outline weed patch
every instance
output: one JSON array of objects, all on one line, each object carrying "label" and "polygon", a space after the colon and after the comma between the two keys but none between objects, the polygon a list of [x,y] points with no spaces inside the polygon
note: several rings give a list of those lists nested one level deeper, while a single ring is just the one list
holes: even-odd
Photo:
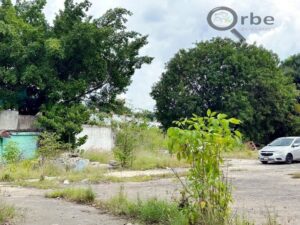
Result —
[{"label": "weed patch", "polygon": [[91,188],[68,188],[66,189],[56,190],[46,194],[46,197],[49,198],[60,198],[65,199],[69,201],[71,201],[82,204],[90,204],[94,202],[95,198],[95,194],[92,190]]},{"label": "weed patch", "polygon": [[14,218],[16,213],[15,210],[16,209],[12,206],[7,205],[2,202],[1,201],[0,199],[0,224],[3,224],[8,222]]}]

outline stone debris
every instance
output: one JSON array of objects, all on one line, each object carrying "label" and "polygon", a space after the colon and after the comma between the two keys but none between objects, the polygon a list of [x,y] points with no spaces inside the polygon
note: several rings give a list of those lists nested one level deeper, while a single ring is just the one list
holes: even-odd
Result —
[{"label": "stone debris", "polygon": [[64,180],[63,184],[65,185],[69,185],[70,183],[70,181],[68,180]]}]

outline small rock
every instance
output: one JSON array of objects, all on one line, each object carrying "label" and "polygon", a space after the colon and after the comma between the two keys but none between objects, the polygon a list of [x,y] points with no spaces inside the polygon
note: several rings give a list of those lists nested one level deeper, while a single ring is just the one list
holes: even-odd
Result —
[{"label": "small rock", "polygon": [[69,185],[70,183],[70,181],[68,180],[64,180],[63,184],[65,185]]},{"label": "small rock", "polygon": [[108,168],[111,169],[115,169],[119,167],[120,165],[120,163],[114,160],[110,160],[109,163]]},{"label": "small rock", "polygon": [[89,179],[85,179],[80,182],[84,184],[85,184],[89,183]]},{"label": "small rock", "polygon": [[110,160],[109,163],[109,165],[114,166],[116,166],[120,164],[118,162],[114,160]]}]

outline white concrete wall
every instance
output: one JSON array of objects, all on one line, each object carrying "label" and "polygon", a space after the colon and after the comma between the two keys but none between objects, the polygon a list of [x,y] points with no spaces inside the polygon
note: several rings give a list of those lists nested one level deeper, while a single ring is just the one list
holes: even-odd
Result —
[{"label": "white concrete wall", "polygon": [[18,111],[5,110],[0,112],[0,130],[17,130],[18,126],[18,119],[19,115]]},{"label": "white concrete wall", "polygon": [[83,127],[83,131],[79,134],[77,136],[78,138],[86,135],[89,137],[84,145],[80,146],[80,149],[82,149],[86,151],[111,151],[114,147],[114,135],[112,129],[108,127],[100,127],[96,126],[84,125]]},{"label": "white concrete wall", "polygon": [[0,112],[0,130],[35,130],[36,128],[35,124],[36,122],[36,116],[24,115],[19,115],[19,113],[18,111],[6,110]]}]

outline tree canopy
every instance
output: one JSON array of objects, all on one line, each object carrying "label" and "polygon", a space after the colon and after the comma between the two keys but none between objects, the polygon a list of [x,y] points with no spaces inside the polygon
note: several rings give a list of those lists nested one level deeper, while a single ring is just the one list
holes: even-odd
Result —
[{"label": "tree canopy", "polygon": [[[281,67],[286,75],[290,77],[294,80],[294,82],[296,85],[297,90],[300,90],[300,54],[296,54],[289,57],[285,60],[282,62]],[[300,94],[297,99],[298,101],[299,104],[300,102]],[[300,114],[300,109],[298,111]]]},{"label": "tree canopy", "polygon": [[96,19],[86,14],[92,3],[86,0],[80,3],[76,3],[72,0],[65,0],[64,9],[59,11],[51,26],[46,20],[43,10],[47,0],[38,0],[30,1],[19,0],[14,4],[9,0],[1,0],[0,15],[0,96],[2,108],[19,109],[22,114],[34,114],[38,112],[41,105],[49,107],[58,103],[67,105],[75,104],[92,99],[98,103],[102,104],[114,101],[117,95],[124,92],[131,82],[131,78],[135,71],[145,63],[150,63],[152,59],[147,56],[140,56],[139,51],[147,42],[147,37],[133,31],[128,31],[126,27],[127,17],[132,14],[125,9],[119,8],[109,10],[102,16]]},{"label": "tree canopy", "polygon": [[293,113],[296,101],[297,93],[295,86],[291,77],[284,74],[279,65],[280,63],[278,56],[272,52],[260,47],[244,43],[240,43],[227,39],[216,38],[208,41],[198,43],[195,47],[187,50],[180,50],[170,61],[166,67],[166,72],[163,73],[160,81],[154,85],[153,89],[151,94],[156,101],[156,111],[157,117],[165,129],[172,126],[172,122],[181,118],[189,117],[193,114],[204,115],[208,109],[219,112],[225,113],[232,117],[236,117],[242,121],[241,129],[248,139],[261,143],[266,143],[276,137],[292,133],[292,123],[296,117]]},{"label": "tree canopy", "polygon": [[59,11],[52,23],[48,23],[43,12],[47,0],[17,0],[15,4],[8,0],[0,0],[1,4],[0,9],[0,109],[15,109],[24,115],[35,115],[40,111],[39,124],[43,128],[57,133],[63,141],[72,143],[74,147],[84,140],[76,140],[74,136],[82,130],[81,125],[89,120],[89,115],[86,108],[82,104],[88,105],[109,107],[117,102],[117,95],[125,92],[136,69],[140,69],[143,64],[151,62],[152,58],[147,56],[141,56],[138,51],[147,44],[147,37],[133,31],[129,31],[126,26],[127,18],[132,13],[122,8],[109,9],[105,14],[98,18],[94,18],[87,13],[92,4],[87,0],[77,3],[72,0],[65,0],[64,9]]}]

